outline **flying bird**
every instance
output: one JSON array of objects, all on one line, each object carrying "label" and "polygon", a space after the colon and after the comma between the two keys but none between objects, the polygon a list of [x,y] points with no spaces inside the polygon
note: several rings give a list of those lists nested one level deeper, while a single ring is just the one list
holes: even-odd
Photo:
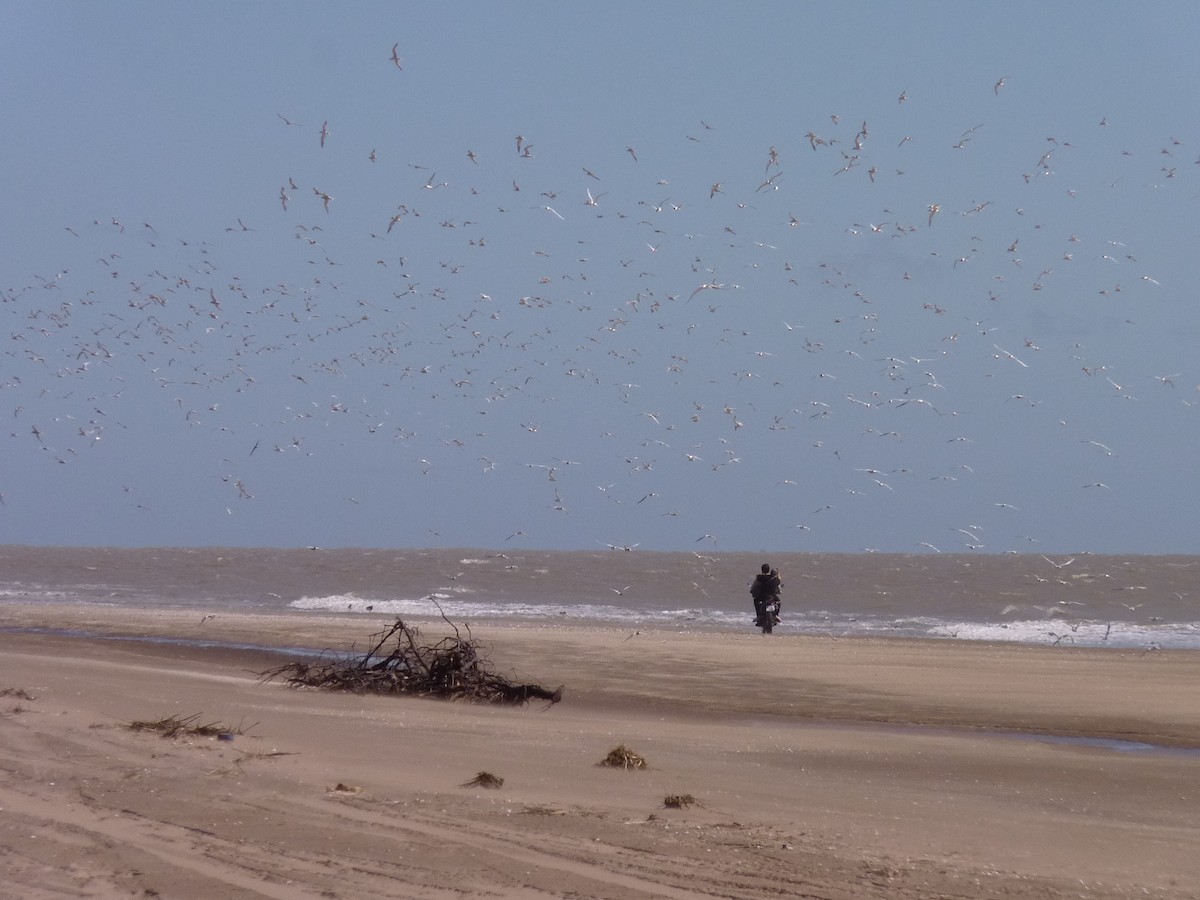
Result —
[{"label": "flying bird", "polygon": [[1052,566],[1057,569],[1065,568],[1075,561],[1075,557],[1072,557],[1060,563],[1054,561],[1043,555],[1042,556],[1043,559]]},{"label": "flying bird", "polygon": [[398,70],[403,70],[402,59],[398,53],[398,43],[393,45],[390,58]]}]

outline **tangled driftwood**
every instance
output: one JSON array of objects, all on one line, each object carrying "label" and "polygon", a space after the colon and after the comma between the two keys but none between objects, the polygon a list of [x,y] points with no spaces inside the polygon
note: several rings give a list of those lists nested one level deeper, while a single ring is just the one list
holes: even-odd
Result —
[{"label": "tangled driftwood", "polygon": [[474,641],[463,637],[455,626],[455,634],[432,644],[419,642],[419,631],[397,619],[365,655],[310,662],[296,661],[259,674],[263,682],[280,678],[291,687],[313,687],[357,693],[406,694],[518,705],[537,699],[555,703],[561,699],[562,687],[552,690],[535,684],[517,683],[491,671]]}]

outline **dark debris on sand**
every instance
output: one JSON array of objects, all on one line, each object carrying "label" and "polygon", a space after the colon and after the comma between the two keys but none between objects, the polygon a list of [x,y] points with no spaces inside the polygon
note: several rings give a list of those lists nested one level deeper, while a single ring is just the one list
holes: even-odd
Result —
[{"label": "dark debris on sand", "polygon": [[556,704],[562,698],[562,687],[551,690],[536,684],[515,682],[492,671],[473,639],[463,637],[455,626],[455,634],[433,643],[421,642],[418,629],[397,620],[365,655],[314,662],[296,661],[259,674],[262,682],[281,679],[290,687],[310,687],[364,694],[399,694],[515,705],[541,699]]}]

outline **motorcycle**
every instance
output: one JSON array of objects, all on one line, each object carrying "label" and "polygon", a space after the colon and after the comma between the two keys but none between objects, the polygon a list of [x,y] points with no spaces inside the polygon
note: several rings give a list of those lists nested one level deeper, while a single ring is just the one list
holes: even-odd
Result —
[{"label": "motorcycle", "polygon": [[765,604],[762,609],[762,613],[755,619],[755,625],[761,628],[763,634],[771,634],[775,625],[779,624],[781,620],[779,614],[781,606],[780,599],[777,596]]}]

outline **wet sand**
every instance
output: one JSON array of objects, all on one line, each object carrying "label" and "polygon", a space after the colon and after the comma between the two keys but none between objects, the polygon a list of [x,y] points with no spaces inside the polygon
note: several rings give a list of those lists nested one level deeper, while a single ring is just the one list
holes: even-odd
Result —
[{"label": "wet sand", "polygon": [[[18,633],[0,635],[0,690],[21,691],[0,697],[0,851],[7,876],[2,897],[655,897],[1195,897],[1200,871],[1200,653],[950,642],[673,633],[562,626],[485,626],[473,631],[497,669],[517,679],[565,688],[562,703],[515,708],[292,690],[256,677],[281,659],[266,650],[156,643],[166,637],[284,647],[362,647],[388,618],[224,615],[202,622],[185,613],[6,606],[8,624],[73,626],[142,641]],[[130,730],[127,723],[174,715],[241,728],[233,740],[160,737]],[[647,769],[623,772],[596,765],[619,743],[645,756]],[[498,790],[463,785],[483,770],[505,779]],[[680,809],[663,804],[671,795],[695,798]],[[431,621],[423,632],[437,636],[446,625]]]}]

